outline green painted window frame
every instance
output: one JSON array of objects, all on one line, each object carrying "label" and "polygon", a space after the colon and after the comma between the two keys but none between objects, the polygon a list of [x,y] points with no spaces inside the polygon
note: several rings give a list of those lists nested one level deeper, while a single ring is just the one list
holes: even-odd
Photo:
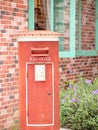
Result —
[{"label": "green painted window frame", "polygon": [[[76,40],[75,42],[76,36],[75,38],[76,33],[75,35],[76,31],[76,0],[70,0],[70,47],[69,51],[62,50],[62,52],[60,49],[59,53],[59,57],[62,58],[72,58],[76,56],[97,56],[98,54],[98,36],[97,38],[98,32],[98,0],[96,0],[96,49],[94,50],[81,50],[81,0],[78,0],[78,7],[79,5],[78,11],[79,15],[78,24],[79,25],[78,28],[78,37],[79,41],[78,46],[78,50],[75,50],[75,46],[76,42],[75,44]],[[28,21],[28,29],[30,30],[34,30],[34,0],[28,0],[28,16],[29,14]],[[50,17],[51,21],[50,26],[50,31],[54,31],[54,0],[50,0],[51,4],[50,11],[51,9],[50,15],[51,13]]]},{"label": "green painted window frame", "polygon": [[78,14],[79,18],[78,19],[78,50],[76,50],[76,56],[97,56],[98,54],[98,36],[97,38],[98,32],[98,0],[96,0],[96,24],[95,22],[96,26],[96,29],[95,34],[96,32],[95,37],[95,42],[96,46],[95,44],[95,50],[82,50],[81,47],[81,0],[78,0],[78,8],[79,6],[78,10]]},{"label": "green painted window frame", "polygon": [[76,0],[70,0],[70,24],[69,22],[70,26],[70,40],[69,45],[70,43],[70,47],[69,51],[65,51],[64,49],[64,51],[60,51],[59,53],[59,57],[62,58],[66,58],[64,57],[68,58],[72,58],[75,57],[75,25],[76,19],[75,21],[76,17]]},{"label": "green painted window frame", "polygon": [[[34,0],[28,0],[28,29],[30,30],[34,30]],[[50,2],[51,7],[50,5],[50,12],[51,10],[50,15],[51,13],[50,17],[51,21],[50,26],[50,31],[53,31],[54,29],[54,21],[53,23],[54,19],[54,14],[53,16],[54,12],[53,14],[54,10],[54,7],[53,9],[54,5],[54,0],[50,0],[51,4]]]}]

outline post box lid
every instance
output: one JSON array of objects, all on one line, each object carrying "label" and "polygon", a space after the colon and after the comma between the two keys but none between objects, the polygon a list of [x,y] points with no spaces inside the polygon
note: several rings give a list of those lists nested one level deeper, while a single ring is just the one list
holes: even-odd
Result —
[{"label": "post box lid", "polygon": [[47,41],[45,40],[52,41],[58,41],[59,37],[63,36],[62,35],[61,33],[49,31],[43,30],[37,30],[33,31],[27,31],[21,32],[15,35],[15,36],[18,40],[19,41],[29,41],[27,40],[34,41]]}]

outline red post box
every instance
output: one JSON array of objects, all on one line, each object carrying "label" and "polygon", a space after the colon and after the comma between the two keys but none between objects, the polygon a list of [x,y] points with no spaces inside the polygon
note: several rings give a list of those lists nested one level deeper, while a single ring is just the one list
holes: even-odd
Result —
[{"label": "red post box", "polygon": [[19,51],[19,87],[20,85],[19,92],[19,99],[20,103],[19,107],[20,111],[20,130],[59,130],[59,85],[58,56],[58,37],[61,35],[55,32],[45,31],[32,31],[30,32],[22,33],[18,35]]}]

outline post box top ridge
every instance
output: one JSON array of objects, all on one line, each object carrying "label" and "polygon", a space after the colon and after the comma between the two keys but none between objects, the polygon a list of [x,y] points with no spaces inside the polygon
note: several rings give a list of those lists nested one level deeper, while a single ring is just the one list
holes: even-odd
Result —
[{"label": "post box top ridge", "polygon": [[31,37],[56,37],[54,38],[59,37],[63,36],[62,35],[61,33],[49,31],[43,30],[37,30],[33,31],[27,31],[19,32],[18,34],[14,35],[16,38],[25,37],[29,36],[28,37],[30,36]]}]

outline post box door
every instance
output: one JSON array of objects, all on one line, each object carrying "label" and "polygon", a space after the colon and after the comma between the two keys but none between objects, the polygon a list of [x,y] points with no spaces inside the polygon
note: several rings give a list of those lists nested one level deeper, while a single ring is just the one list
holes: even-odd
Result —
[{"label": "post box door", "polygon": [[53,125],[54,121],[54,89],[54,84],[53,80],[54,74],[53,67],[53,63],[28,63],[27,66],[27,87],[26,85],[27,90],[26,94],[27,102],[26,100],[27,118],[27,124],[33,126],[38,126],[43,125],[41,126],[48,125]]}]

